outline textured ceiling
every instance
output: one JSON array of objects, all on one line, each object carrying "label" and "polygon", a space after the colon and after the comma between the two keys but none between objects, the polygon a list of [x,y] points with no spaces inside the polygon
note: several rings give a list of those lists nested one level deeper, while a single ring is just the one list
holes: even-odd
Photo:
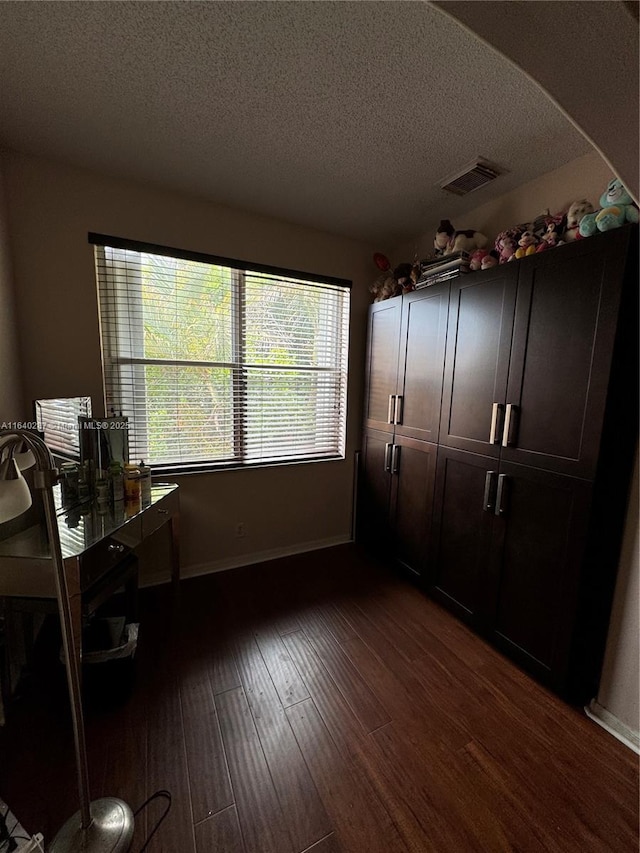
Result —
[{"label": "textured ceiling", "polygon": [[[528,78],[437,9],[422,2],[108,2],[6,2],[0,2],[0,145],[196,194],[215,201],[388,246],[422,231],[425,222],[441,216],[457,221],[464,212],[586,152],[590,146]],[[479,153],[509,171],[495,183],[460,200],[433,185],[465,166]]]}]

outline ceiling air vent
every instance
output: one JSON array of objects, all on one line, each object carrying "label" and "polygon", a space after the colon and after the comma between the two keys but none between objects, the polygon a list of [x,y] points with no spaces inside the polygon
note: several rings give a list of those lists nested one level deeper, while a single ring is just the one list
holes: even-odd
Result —
[{"label": "ceiling air vent", "polygon": [[484,186],[503,173],[500,169],[481,158],[478,158],[461,172],[445,180],[439,184],[441,188],[447,191],[460,196],[465,195]]}]

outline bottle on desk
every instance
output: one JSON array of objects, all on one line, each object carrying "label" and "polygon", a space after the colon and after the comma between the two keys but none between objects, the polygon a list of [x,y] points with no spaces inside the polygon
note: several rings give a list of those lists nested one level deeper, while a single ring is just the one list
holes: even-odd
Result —
[{"label": "bottle on desk", "polygon": [[109,476],[111,487],[111,500],[114,505],[124,500],[124,476],[122,466],[118,460],[113,460],[110,465],[109,470]]},{"label": "bottle on desk", "polygon": [[149,506],[151,502],[151,468],[141,460],[138,466],[140,474],[141,497],[142,507]]},{"label": "bottle on desk", "polygon": [[138,467],[135,463],[126,463],[124,466],[124,493],[125,501],[129,504],[135,503],[140,504],[141,498],[141,486],[140,471]]}]

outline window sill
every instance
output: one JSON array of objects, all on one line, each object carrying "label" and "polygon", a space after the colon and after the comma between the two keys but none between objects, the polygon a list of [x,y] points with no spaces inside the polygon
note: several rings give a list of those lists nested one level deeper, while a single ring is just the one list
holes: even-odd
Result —
[{"label": "window sill", "polygon": [[217,463],[210,462],[175,465],[161,465],[151,466],[151,472],[154,479],[177,476],[234,471],[235,472],[277,467],[288,467],[318,463],[335,462],[344,462],[346,457],[342,455],[336,455],[319,458],[303,458],[286,461],[278,461],[240,464],[236,461]]}]

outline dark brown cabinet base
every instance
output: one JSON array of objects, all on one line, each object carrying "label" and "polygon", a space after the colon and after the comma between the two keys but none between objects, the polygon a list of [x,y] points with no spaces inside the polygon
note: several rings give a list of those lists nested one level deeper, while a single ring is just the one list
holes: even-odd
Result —
[{"label": "dark brown cabinet base", "polygon": [[437,445],[401,436],[394,437],[382,432],[368,429],[363,438],[359,514],[359,538],[382,549],[400,564],[415,575],[424,574],[429,547],[436,463]]}]

